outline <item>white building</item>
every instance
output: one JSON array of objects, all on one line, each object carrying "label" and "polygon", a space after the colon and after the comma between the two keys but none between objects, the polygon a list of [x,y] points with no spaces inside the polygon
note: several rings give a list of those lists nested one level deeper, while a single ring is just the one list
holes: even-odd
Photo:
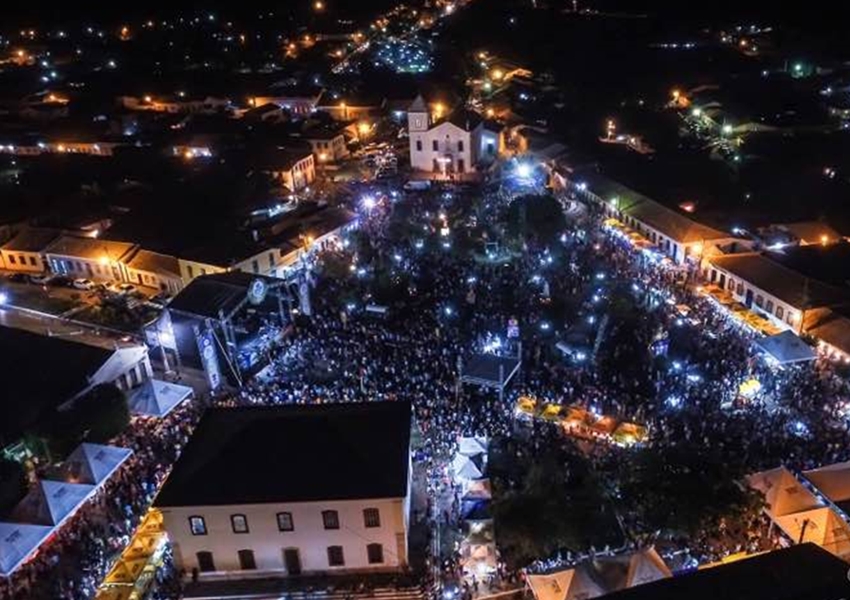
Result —
[{"label": "white building", "polygon": [[432,113],[422,97],[419,95],[407,111],[411,167],[415,170],[443,175],[471,173],[475,172],[477,166],[490,164],[497,158],[502,144],[501,129],[483,119],[477,114],[462,110],[454,111],[446,118],[440,118],[439,111]]},{"label": "white building", "polygon": [[410,404],[402,402],[209,409],[156,500],[172,543],[177,564],[189,572],[197,571],[202,578],[311,574],[362,573],[402,570],[408,562],[408,522],[410,506]]}]

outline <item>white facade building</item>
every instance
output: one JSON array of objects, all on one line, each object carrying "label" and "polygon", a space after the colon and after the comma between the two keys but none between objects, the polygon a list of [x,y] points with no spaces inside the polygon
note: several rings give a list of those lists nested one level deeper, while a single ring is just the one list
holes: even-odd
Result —
[{"label": "white facade building", "polygon": [[497,158],[501,145],[501,131],[481,119],[479,115],[465,111],[456,111],[444,120],[433,120],[428,106],[420,95],[408,109],[408,128],[410,148],[410,161],[412,169],[442,175],[471,173],[476,172],[476,166],[490,164]]},{"label": "white facade building", "polygon": [[378,402],[372,403],[213,409],[207,412],[156,501],[174,548],[175,559],[180,567],[203,578],[269,576],[397,571],[407,566],[410,499],[410,404],[402,402]]}]

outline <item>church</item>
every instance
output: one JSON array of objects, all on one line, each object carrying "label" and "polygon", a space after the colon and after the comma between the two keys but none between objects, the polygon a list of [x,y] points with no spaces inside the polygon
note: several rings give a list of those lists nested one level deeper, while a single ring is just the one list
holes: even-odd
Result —
[{"label": "church", "polygon": [[410,162],[413,170],[447,177],[456,174],[466,174],[475,173],[478,167],[490,165],[498,156],[503,143],[502,128],[499,124],[484,119],[476,113],[465,110],[456,110],[444,116],[438,104],[432,112],[420,94],[408,109],[408,128],[410,148]]}]

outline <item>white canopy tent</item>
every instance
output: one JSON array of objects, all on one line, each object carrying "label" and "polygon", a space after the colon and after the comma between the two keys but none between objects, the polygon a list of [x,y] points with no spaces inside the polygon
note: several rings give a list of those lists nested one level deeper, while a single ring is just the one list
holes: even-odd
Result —
[{"label": "white canopy tent", "polygon": [[483,474],[476,465],[469,457],[459,454],[458,453],[452,463],[452,469],[458,479],[465,479],[469,480],[474,479],[480,479]]},{"label": "white canopy tent", "polygon": [[155,379],[149,379],[141,386],[132,391],[128,402],[131,412],[136,415],[160,417],[166,416],[178,405],[193,395],[193,391],[191,387]]},{"label": "white canopy tent", "polygon": [[474,456],[486,453],[488,448],[488,441],[486,437],[478,436],[472,437],[461,437],[459,440],[459,446],[458,453],[467,456]]},{"label": "white canopy tent", "polygon": [[34,553],[45,539],[52,533],[54,528],[49,526],[0,522],[0,576],[8,576],[13,572]]},{"label": "white canopy tent", "polygon": [[59,467],[52,478],[61,480],[68,483],[94,485],[99,485],[111,476],[132,454],[131,450],[119,447],[87,443],[83,443],[75,449],[72,453]]},{"label": "white canopy tent", "polygon": [[14,510],[15,520],[32,524],[57,527],[67,519],[92,495],[96,488],[94,485],[77,484],[56,481],[40,480],[21,501]]},{"label": "white canopy tent", "polygon": [[768,354],[781,365],[810,361],[815,360],[816,355],[813,349],[789,329],[781,333],[759,339],[756,343]]}]

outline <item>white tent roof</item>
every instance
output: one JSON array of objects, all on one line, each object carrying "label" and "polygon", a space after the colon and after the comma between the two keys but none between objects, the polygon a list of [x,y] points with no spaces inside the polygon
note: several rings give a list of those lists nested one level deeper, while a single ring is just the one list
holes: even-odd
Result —
[{"label": "white tent roof", "polygon": [[672,572],[654,548],[646,548],[631,555],[626,585],[629,587],[649,583],[672,576]]},{"label": "white tent roof", "polygon": [[482,477],[482,473],[470,458],[464,455],[458,454],[453,461],[452,468],[457,477],[463,479],[478,479]]},{"label": "white tent roof", "polygon": [[91,485],[77,484],[45,480],[41,480],[21,501],[14,510],[16,520],[32,524],[51,526],[58,526],[74,513],[77,509],[91,494],[95,490],[95,486]]},{"label": "white tent roof", "polygon": [[567,569],[544,575],[527,575],[526,579],[536,599],[537,600],[565,600],[575,573],[575,569]]},{"label": "white tent roof", "polygon": [[73,453],[62,463],[58,473],[58,478],[68,483],[79,483],[97,486],[110,477],[117,468],[132,455],[132,451],[125,448],[87,443],[83,443],[75,449]]},{"label": "white tent roof", "polygon": [[803,474],[819,491],[833,502],[842,502],[850,499],[850,462],[842,462],[812,470],[806,471]]},{"label": "white tent roof", "polygon": [[163,417],[170,413],[175,407],[194,394],[191,387],[154,379],[147,381],[141,386],[133,391],[129,399],[129,406],[132,413],[138,415]]},{"label": "white tent roof", "polygon": [[814,360],[816,355],[813,349],[789,329],[778,334],[766,337],[761,339],[756,342],[763,350],[772,356],[775,360],[781,364],[788,364]]},{"label": "white tent roof", "polygon": [[800,540],[802,534],[802,542],[812,542],[822,547],[832,553],[843,558],[850,556],[850,527],[829,508],[823,507],[775,518],[776,523],[795,544]]},{"label": "white tent roof", "polygon": [[12,573],[38,549],[39,545],[50,535],[53,530],[51,526],[34,525],[0,522],[0,575],[7,576]]},{"label": "white tent roof", "polygon": [[459,441],[459,448],[458,453],[467,456],[473,456],[487,452],[488,445],[488,441],[486,437],[461,437]]},{"label": "white tent roof", "polygon": [[792,473],[782,466],[774,469],[757,473],[748,477],[750,486],[764,493],[767,506],[767,512],[770,517],[775,519],[780,516],[791,514],[822,506],[821,502],[807,489],[802,485]]}]

